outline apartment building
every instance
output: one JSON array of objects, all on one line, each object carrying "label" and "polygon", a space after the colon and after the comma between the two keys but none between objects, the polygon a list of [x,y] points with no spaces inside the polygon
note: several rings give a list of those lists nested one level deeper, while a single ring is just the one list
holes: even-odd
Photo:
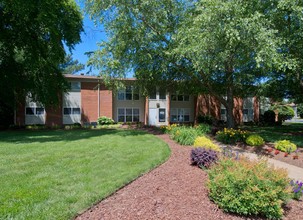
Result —
[{"label": "apartment building", "polygon": [[[73,124],[78,123],[84,124],[89,123],[96,122],[99,117],[104,116],[111,118],[117,122],[125,123],[130,122],[134,123],[139,122],[149,125],[157,126],[166,125],[170,123],[194,123],[198,114],[211,115],[217,119],[226,120],[226,111],[223,105],[213,97],[206,95],[193,96],[188,94],[169,93],[164,89],[155,88],[154,92],[148,97],[144,97],[134,85],[135,79],[125,79],[126,88],[115,93],[104,85],[99,77],[79,75],[66,75],[67,80],[71,85],[71,89],[69,92],[62,94],[60,105],[55,107],[49,107],[45,108],[42,104],[32,101],[30,97],[27,97],[23,105],[19,107],[16,113],[16,124],[20,125],[39,124],[44,124],[48,126]],[[234,114],[237,122],[257,121],[259,117],[259,106],[257,98],[250,97],[245,99],[235,98],[234,101],[235,105]]]}]

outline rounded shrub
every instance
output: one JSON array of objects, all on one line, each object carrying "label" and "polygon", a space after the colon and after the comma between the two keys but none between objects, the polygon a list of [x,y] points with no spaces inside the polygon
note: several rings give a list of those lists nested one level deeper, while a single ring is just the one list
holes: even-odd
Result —
[{"label": "rounded shrub", "polygon": [[211,139],[210,139],[205,136],[200,136],[196,138],[194,143],[194,147],[201,147],[207,149],[209,149],[220,152],[221,150],[221,149],[217,144],[213,143]]},{"label": "rounded shrub", "polygon": [[262,137],[258,135],[251,135],[247,137],[245,141],[246,143],[247,144],[251,146],[260,146],[264,144],[265,143]]},{"label": "rounded shrub", "polygon": [[281,151],[290,153],[295,151],[297,150],[297,146],[293,143],[288,140],[280,140],[282,141],[278,141],[275,143],[275,147],[276,149]]},{"label": "rounded shrub", "polygon": [[105,116],[102,116],[98,118],[98,124],[101,125],[110,125],[115,123],[114,120]]},{"label": "rounded shrub", "polygon": [[214,163],[218,160],[218,152],[210,149],[200,148],[196,148],[191,151],[191,161],[192,165],[196,165],[202,168],[208,168]]},{"label": "rounded shrub", "polygon": [[209,196],[219,207],[225,211],[248,216],[249,215],[260,215],[270,219],[280,219],[283,215],[282,205],[291,197],[291,192],[289,186],[289,181],[287,171],[280,169],[276,169],[268,166],[266,160],[259,160],[251,161],[247,159],[236,160],[228,158],[225,158],[218,161],[208,172],[209,176],[208,189],[209,187]]},{"label": "rounded shrub", "polygon": [[275,124],[275,115],[276,115],[274,111],[272,110],[268,110],[264,112],[264,116],[263,117],[265,123],[271,125]]}]

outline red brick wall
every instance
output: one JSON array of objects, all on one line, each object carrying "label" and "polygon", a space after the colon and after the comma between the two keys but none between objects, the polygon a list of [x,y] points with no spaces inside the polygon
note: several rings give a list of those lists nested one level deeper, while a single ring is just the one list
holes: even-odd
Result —
[{"label": "red brick wall", "polygon": [[[81,102],[82,122],[93,122],[97,121],[98,117],[98,89],[97,87],[98,83],[96,82],[82,82],[81,85]],[[112,118],[113,116],[113,110],[112,106],[113,102],[112,97],[112,91],[109,90],[102,85],[100,89],[100,116],[104,116]]]},{"label": "red brick wall", "polygon": [[51,127],[57,125],[62,125],[63,123],[62,109],[62,105],[60,104],[59,106],[55,107],[48,107],[45,109],[46,113],[46,117],[45,122],[46,126]]},{"label": "red brick wall", "polygon": [[254,111],[254,121],[257,122],[259,121],[260,113],[259,99],[256,97],[254,97],[253,105]]}]

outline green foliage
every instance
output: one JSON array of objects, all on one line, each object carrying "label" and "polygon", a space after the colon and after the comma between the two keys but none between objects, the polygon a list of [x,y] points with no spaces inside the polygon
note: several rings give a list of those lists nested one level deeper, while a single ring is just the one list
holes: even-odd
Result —
[{"label": "green foliage", "polygon": [[65,56],[64,63],[63,62],[60,66],[60,68],[64,74],[74,74],[84,69],[85,67],[85,65],[78,62],[80,61],[76,60],[73,60],[72,56],[73,55],[69,54]]},{"label": "green foliage", "polygon": [[202,123],[212,125],[215,119],[210,115],[198,115],[197,120],[198,123]]},{"label": "green foliage", "polygon": [[275,144],[275,148],[278,150],[289,153],[293,152],[297,150],[297,146],[293,143],[288,140],[280,140],[282,141],[277,141]]},{"label": "green foliage", "polygon": [[210,125],[206,124],[202,124],[204,123],[200,124],[199,125],[194,127],[196,129],[201,133],[203,134],[210,133],[211,132],[211,128]]},{"label": "green foliage", "polygon": [[64,45],[71,50],[76,43],[80,42],[80,34],[82,31],[82,16],[79,8],[75,2],[70,0],[54,0],[42,1],[30,0],[26,1],[22,0],[2,0],[0,4],[0,106],[2,102],[15,109],[17,102],[24,102],[24,96],[30,92],[34,98],[44,104],[49,105],[58,104],[59,101],[58,94],[68,89],[68,85],[60,70],[59,65],[64,62],[65,52]]},{"label": "green foliage", "polygon": [[194,147],[201,147],[205,149],[210,149],[216,151],[221,151],[221,149],[218,145],[213,143],[211,139],[210,139],[205,136],[200,136],[196,138],[194,142]]},{"label": "green foliage", "polygon": [[208,185],[209,191],[209,197],[221,208],[225,211],[248,216],[253,215],[262,215],[270,219],[278,219],[282,218],[283,214],[282,204],[290,197],[289,182],[287,171],[268,167],[267,162],[262,160],[258,161],[250,161],[247,159],[236,160],[232,159],[222,159],[209,170],[209,181]]},{"label": "green foliage", "polygon": [[196,127],[184,126],[173,126],[175,127],[171,127],[171,129],[169,132],[172,139],[176,141],[180,144],[183,145],[193,145],[196,138],[205,134],[206,132],[205,126],[202,127],[202,130],[200,126]]},{"label": "green foliage", "polygon": [[246,138],[245,142],[247,142],[245,143],[251,146],[261,146],[265,143],[262,137],[258,135],[254,134],[255,135],[250,135]]},{"label": "green foliage", "polygon": [[248,136],[248,132],[243,130],[237,129],[239,130],[224,128],[224,130],[222,131],[218,131],[216,134],[216,139],[220,142],[224,143],[225,144],[233,144],[240,141],[243,142],[244,142],[247,136]]},{"label": "green foliage", "polygon": [[303,118],[303,104],[301,103],[302,104],[298,104],[297,107],[297,115],[301,118]]},{"label": "green foliage", "polygon": [[110,125],[115,123],[114,120],[105,116],[100,116],[102,117],[98,118],[98,124],[101,125]]},{"label": "green foliage", "polygon": [[271,110],[278,111],[278,121],[281,121],[282,122],[288,119],[292,119],[290,118],[294,117],[294,111],[291,107],[283,105],[275,105],[270,108],[273,109]]},{"label": "green foliage", "polygon": [[274,125],[275,123],[275,115],[276,115],[274,111],[272,110],[268,110],[264,112],[264,123],[267,125]]}]

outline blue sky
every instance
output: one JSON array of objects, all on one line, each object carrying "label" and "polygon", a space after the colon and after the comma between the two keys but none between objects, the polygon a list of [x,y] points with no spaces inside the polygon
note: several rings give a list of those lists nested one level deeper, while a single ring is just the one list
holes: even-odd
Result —
[{"label": "blue sky", "polygon": [[[72,51],[73,57],[76,61],[76,59],[81,63],[85,65],[87,64],[88,58],[84,53],[86,52],[93,51],[97,49],[97,43],[107,39],[103,28],[101,25],[97,27],[94,25],[93,21],[91,21],[87,15],[84,15],[83,25],[84,31],[81,35],[81,38],[82,42],[76,45],[74,50]],[[97,75],[99,71],[95,70],[94,69],[90,75]],[[83,10],[83,4],[78,2],[80,1],[78,0],[77,0],[78,6],[79,4],[82,10]],[[76,74],[80,74],[81,72],[85,73],[89,70],[86,66],[86,69]],[[68,50],[67,53],[69,53]]]}]

